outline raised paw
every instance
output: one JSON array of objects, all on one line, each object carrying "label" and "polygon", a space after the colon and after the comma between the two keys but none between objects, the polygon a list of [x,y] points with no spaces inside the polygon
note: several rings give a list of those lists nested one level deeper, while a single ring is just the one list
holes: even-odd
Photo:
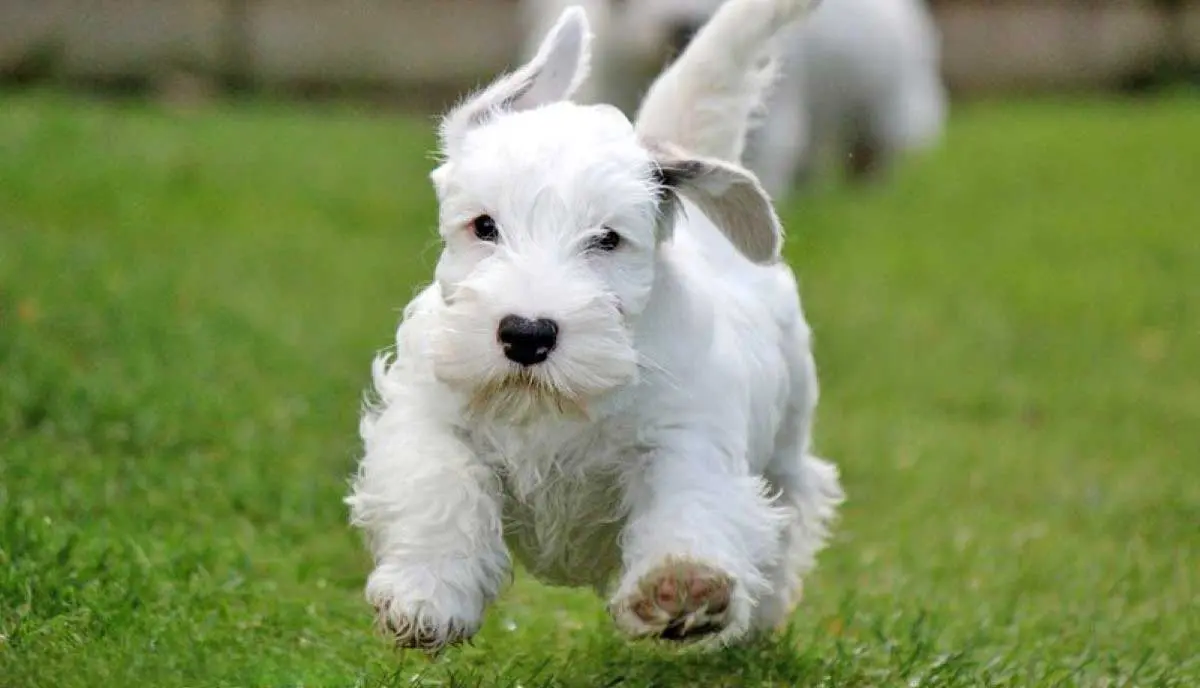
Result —
[{"label": "raised paw", "polygon": [[734,579],[717,569],[701,563],[685,560],[674,560],[655,568],[639,578],[633,591],[610,605],[610,610],[619,627],[627,633],[636,637],[655,636],[674,641],[691,641],[722,632],[729,625],[734,588]]}]

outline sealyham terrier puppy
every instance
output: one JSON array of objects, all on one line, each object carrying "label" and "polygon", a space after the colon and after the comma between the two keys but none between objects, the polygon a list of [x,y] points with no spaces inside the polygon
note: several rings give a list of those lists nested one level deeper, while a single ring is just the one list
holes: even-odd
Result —
[{"label": "sealyham terrier puppy", "polygon": [[[824,0],[808,21],[792,26],[783,39],[783,64],[760,125],[751,134],[745,163],[777,199],[833,159],[842,160],[852,179],[867,179],[875,176],[901,153],[927,148],[940,138],[949,105],[940,72],[940,33],[924,0]],[[575,99],[580,102],[611,102],[633,113],[642,90],[673,51],[683,46],[723,0],[586,0],[588,15],[595,20],[597,58],[593,77]],[[522,20],[528,32],[527,53],[565,6],[578,0],[522,0]]]},{"label": "sealyham terrier puppy", "polygon": [[806,10],[806,0],[732,0],[719,10],[651,91],[635,126],[615,107],[570,102],[587,73],[590,30],[582,9],[566,10],[528,63],[467,99],[445,116],[441,131],[442,162],[431,175],[439,201],[442,250],[432,282],[405,309],[393,354],[377,357],[373,371],[375,397],[360,421],[365,452],[347,502],[375,557],[365,594],[399,646],[435,651],[473,636],[518,559],[535,578],[553,584],[591,587],[607,597],[614,622],[624,634],[725,644],[786,622],[842,497],[835,467],[811,454],[811,432],[818,388],[809,336],[792,271],[780,260],[781,228],[770,201],[753,174],[737,165],[749,119],[771,77],[773,37]]}]

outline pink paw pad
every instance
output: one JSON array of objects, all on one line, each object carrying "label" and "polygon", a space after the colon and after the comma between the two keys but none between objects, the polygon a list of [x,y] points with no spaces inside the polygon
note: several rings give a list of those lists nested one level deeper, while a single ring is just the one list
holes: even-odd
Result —
[{"label": "pink paw pad", "polygon": [[644,623],[653,630],[652,634],[670,640],[690,640],[721,631],[728,622],[728,613],[734,583],[729,576],[707,565],[685,561],[675,561],[654,569],[642,577],[630,603],[630,609]]}]

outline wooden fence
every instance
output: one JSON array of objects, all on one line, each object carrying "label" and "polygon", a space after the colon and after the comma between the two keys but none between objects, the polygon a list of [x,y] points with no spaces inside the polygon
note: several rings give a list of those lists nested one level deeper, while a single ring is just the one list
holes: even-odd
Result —
[{"label": "wooden fence", "polygon": [[[0,78],[14,80],[53,79],[141,84],[170,84],[185,76],[198,83],[223,83],[272,89],[372,89],[379,92],[409,93],[431,89],[450,93],[479,82],[514,60],[521,36],[515,0],[0,0]],[[945,73],[952,89],[961,94],[1107,87],[1165,66],[1200,65],[1200,0],[932,0],[943,33]]]}]

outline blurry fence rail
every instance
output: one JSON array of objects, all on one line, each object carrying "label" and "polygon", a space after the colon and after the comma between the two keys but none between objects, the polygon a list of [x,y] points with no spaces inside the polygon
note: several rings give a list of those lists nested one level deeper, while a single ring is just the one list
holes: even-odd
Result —
[{"label": "blurry fence rail", "polygon": [[[367,89],[382,94],[438,94],[440,99],[475,84],[512,62],[521,43],[516,0],[0,0],[0,78],[28,81],[46,79],[139,85],[220,84],[289,91]],[[1161,68],[1200,64],[1200,0],[931,0],[943,32],[944,70],[952,89],[961,94],[1107,87]]]}]

